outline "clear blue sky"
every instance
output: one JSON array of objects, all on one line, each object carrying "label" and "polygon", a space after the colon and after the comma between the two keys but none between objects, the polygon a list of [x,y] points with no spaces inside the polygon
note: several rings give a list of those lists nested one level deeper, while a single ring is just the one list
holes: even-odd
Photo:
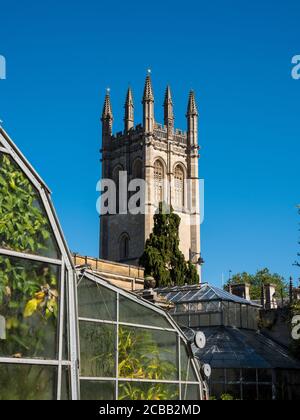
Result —
[{"label": "clear blue sky", "polygon": [[0,52],[7,59],[7,81],[0,80],[0,117],[4,122],[4,126],[53,191],[53,197],[68,243],[73,251],[96,256],[98,252],[98,216],[95,209],[97,194],[95,188],[100,175],[99,151],[101,144],[99,118],[106,86],[111,88],[116,131],[122,129],[123,105],[128,83],[134,88],[137,122],[141,120],[141,97],[147,68],[151,66],[156,100],[156,118],[161,122],[163,94],[167,83],[171,84],[174,98],[177,128],[186,128],[185,114],[188,90],[195,88],[200,114],[200,142],[202,147],[200,172],[206,183],[205,220],[202,226],[202,248],[205,261],[204,280],[220,285],[222,272],[227,278],[228,270],[253,272],[265,266],[286,276],[292,274],[298,277],[300,273],[292,264],[296,257],[299,221],[295,207],[300,201],[299,175],[300,137],[299,111],[300,107],[300,82],[291,78],[291,57],[300,53],[299,32],[300,4],[298,0],[209,1],[193,0],[186,2],[170,0],[135,1],[19,1],[12,0],[1,3]]}]

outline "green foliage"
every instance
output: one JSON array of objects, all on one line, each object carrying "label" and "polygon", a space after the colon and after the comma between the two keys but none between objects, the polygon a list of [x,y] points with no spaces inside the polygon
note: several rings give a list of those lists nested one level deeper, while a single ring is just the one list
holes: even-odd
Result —
[{"label": "green foliage", "polygon": [[199,282],[199,278],[195,266],[191,263],[186,261],[183,254],[179,248],[179,235],[180,217],[174,213],[172,207],[170,211],[166,211],[166,206],[160,202],[158,213],[154,217],[154,227],[149,239],[146,241],[145,250],[140,260],[140,264],[145,268],[145,275],[155,277],[157,287],[166,286],[190,284],[195,284]]},{"label": "green foliage", "polygon": [[252,300],[259,300],[261,296],[261,288],[262,284],[274,284],[276,287],[276,297],[279,298],[283,295],[283,297],[288,296],[288,285],[285,281],[283,277],[277,274],[273,274],[266,268],[258,271],[253,275],[245,272],[236,274],[227,282],[227,288],[231,284],[241,284],[246,283],[250,284],[250,296]]},{"label": "green foliage", "polygon": [[52,400],[56,398],[54,393],[57,373],[56,368],[44,366],[33,365],[1,364],[0,367],[0,400],[4,401],[9,400]]},{"label": "green foliage", "polygon": [[221,396],[221,400],[225,401],[228,400],[232,400],[230,401],[234,400],[234,397],[232,395],[228,394],[222,394]]},{"label": "green foliage", "polygon": [[[176,380],[178,375],[177,368],[172,362],[168,361],[168,355],[172,357],[171,351],[160,346],[152,332],[141,329],[123,326],[119,326],[118,361],[118,374],[119,378],[124,378],[124,382],[119,380],[119,400],[165,400],[178,398],[178,387],[172,385],[161,383],[151,383],[151,380]],[[80,329],[81,353],[81,376],[98,377],[111,377],[115,375],[115,360],[116,356],[115,343],[115,329],[108,326],[85,322],[87,323],[80,322]],[[126,382],[126,379],[149,380],[149,383],[135,382]]]},{"label": "green foliage", "polygon": [[36,191],[30,182],[11,160],[8,156],[0,153],[0,247],[22,252],[43,255],[56,258],[57,252],[55,243],[48,220],[42,209],[38,195]]},{"label": "green foliage", "polygon": [[[124,327],[119,327],[119,377],[125,378],[138,379],[170,380],[172,377],[176,377],[177,371],[176,367],[170,362],[164,359],[168,350],[164,350],[158,346],[150,331],[147,331]],[[178,390],[167,384],[159,383],[143,384],[134,382],[126,383],[120,382],[119,389],[119,400],[164,400],[175,399],[178,395]]]},{"label": "green foliage", "polygon": [[[58,269],[51,265],[24,259],[0,256],[0,315],[5,318],[6,338],[0,341],[0,356],[9,357],[56,358],[56,335],[58,308]],[[20,252],[57,257],[56,243],[52,240],[52,234],[48,219],[42,210],[37,193],[22,171],[18,169],[8,156],[0,154],[0,247]],[[16,386],[16,379],[12,376],[6,380],[6,394],[13,393]],[[24,394],[28,386],[26,381],[19,385],[24,387]]]},{"label": "green foliage", "polygon": [[80,340],[81,362],[81,376],[86,377],[111,377],[115,376],[115,366],[116,348],[115,341],[116,331],[114,326],[89,322],[84,322],[80,321]]},{"label": "green foliage", "polygon": [[119,391],[122,394],[119,396],[119,400],[149,400],[153,401],[158,400],[177,400],[179,397],[179,393],[176,385],[171,384],[159,383],[154,384],[142,383],[137,383],[130,382],[126,383],[120,383],[119,387]]}]

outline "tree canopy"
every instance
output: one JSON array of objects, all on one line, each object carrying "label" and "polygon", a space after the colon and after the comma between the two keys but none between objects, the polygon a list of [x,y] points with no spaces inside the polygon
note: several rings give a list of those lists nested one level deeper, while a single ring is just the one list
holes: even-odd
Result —
[{"label": "tree canopy", "polygon": [[246,283],[250,284],[250,298],[253,300],[259,300],[261,296],[261,289],[262,285],[270,284],[274,284],[276,287],[276,293],[277,297],[281,297],[283,295],[284,297],[288,296],[288,285],[283,277],[276,273],[271,273],[267,267],[263,269],[259,270],[254,274],[250,274],[246,272],[234,274],[231,279],[229,279],[225,287],[227,288],[231,284],[241,284]]},{"label": "tree canopy", "polygon": [[184,254],[180,251],[179,246],[180,241],[179,236],[179,228],[181,220],[179,216],[174,213],[173,209],[168,208],[165,203],[160,203],[158,211],[154,216],[154,228],[148,240],[146,241],[145,250],[140,260],[140,264],[145,268],[145,275],[154,277],[157,287],[190,284],[195,284],[199,283],[199,277],[195,266],[190,262],[185,260]]}]

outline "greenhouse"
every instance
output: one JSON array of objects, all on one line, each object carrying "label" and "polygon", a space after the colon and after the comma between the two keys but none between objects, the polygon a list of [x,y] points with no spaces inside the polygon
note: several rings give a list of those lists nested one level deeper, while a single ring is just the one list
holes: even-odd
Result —
[{"label": "greenhouse", "polygon": [[241,328],[246,328],[256,330],[258,322],[260,306],[255,303],[239,297],[206,283],[199,285],[187,286],[158,289],[158,292],[175,305],[170,312],[176,321],[181,325],[189,327],[227,326]]},{"label": "greenhouse", "polygon": [[[209,392],[211,397],[220,398],[225,394],[229,394],[232,398],[240,400],[284,400],[299,399],[300,393],[300,363],[289,354],[288,350],[264,334],[259,329],[260,306],[255,303],[208,284],[167,288],[157,289],[158,293],[175,305],[169,312],[181,327],[191,344],[194,354],[203,363],[211,365],[212,372],[209,382]],[[202,350],[194,346],[195,336],[198,331],[204,332],[206,339],[206,345]]]},{"label": "greenhouse", "polygon": [[194,357],[187,340],[173,319],[161,309],[132,294],[110,284],[89,270],[76,271],[51,201],[49,189],[0,126],[0,353],[0,400],[21,400],[88,399],[92,400],[127,399],[137,400],[142,399],[203,399],[207,397],[206,386],[200,375],[200,364]]},{"label": "greenhouse", "polygon": [[187,347],[186,338],[169,315],[159,308],[139,298],[134,294],[127,292],[110,284],[94,273],[89,271],[85,271],[79,278],[78,289],[78,305],[81,355],[80,383],[81,399],[92,399],[149,400],[196,400],[203,399],[207,394],[204,384],[200,376],[200,368],[199,364]]}]

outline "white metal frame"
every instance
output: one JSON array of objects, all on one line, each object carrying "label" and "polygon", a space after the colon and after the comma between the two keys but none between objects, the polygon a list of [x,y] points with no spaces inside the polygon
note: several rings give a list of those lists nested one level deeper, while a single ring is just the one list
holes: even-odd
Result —
[{"label": "white metal frame", "polygon": [[[50,191],[46,185],[12,141],[2,127],[0,127],[0,152],[9,155],[31,182],[38,192],[46,214],[50,222],[51,227],[61,255],[61,259],[54,259],[0,248],[0,255],[8,256],[60,266],[60,304],[58,328],[58,358],[54,360],[28,359],[20,359],[5,357],[0,357],[0,364],[4,363],[8,364],[57,366],[57,399],[61,399],[61,389],[62,371],[63,367],[70,367],[70,380],[71,398],[76,401],[79,397],[78,356],[78,328],[76,312],[76,290],[75,269],[60,225],[50,198]],[[68,326],[68,333],[67,335],[69,356],[67,360],[63,360],[63,350],[64,328],[66,321]],[[67,307],[65,307],[65,298],[67,295]]]},{"label": "white metal frame", "polygon": [[[82,317],[78,318],[79,322],[89,322],[97,324],[108,324],[116,326],[116,342],[115,377],[80,377],[80,381],[88,381],[111,382],[115,382],[115,398],[118,399],[118,386],[120,382],[160,383],[179,385],[179,399],[182,400],[182,385],[195,385],[199,386],[199,395],[200,399],[204,399],[204,392],[207,391],[207,387],[201,375],[199,365],[197,360],[193,358],[190,358],[190,365],[199,381],[195,382],[181,379],[181,342],[187,346],[188,343],[186,338],[176,323],[169,314],[157,306],[131,293],[117,287],[108,282],[99,275],[91,270],[86,270],[81,278],[85,278],[90,281],[94,282],[116,293],[117,314],[116,321],[95,319]],[[119,339],[118,334],[120,325],[150,330],[172,332],[177,335],[179,379],[175,380],[159,380],[145,379],[123,378],[118,376],[118,347]],[[170,325],[170,328],[159,327],[151,325],[147,325],[135,323],[121,322],[119,318],[119,305],[120,295],[138,304],[142,305],[164,317]]]}]

